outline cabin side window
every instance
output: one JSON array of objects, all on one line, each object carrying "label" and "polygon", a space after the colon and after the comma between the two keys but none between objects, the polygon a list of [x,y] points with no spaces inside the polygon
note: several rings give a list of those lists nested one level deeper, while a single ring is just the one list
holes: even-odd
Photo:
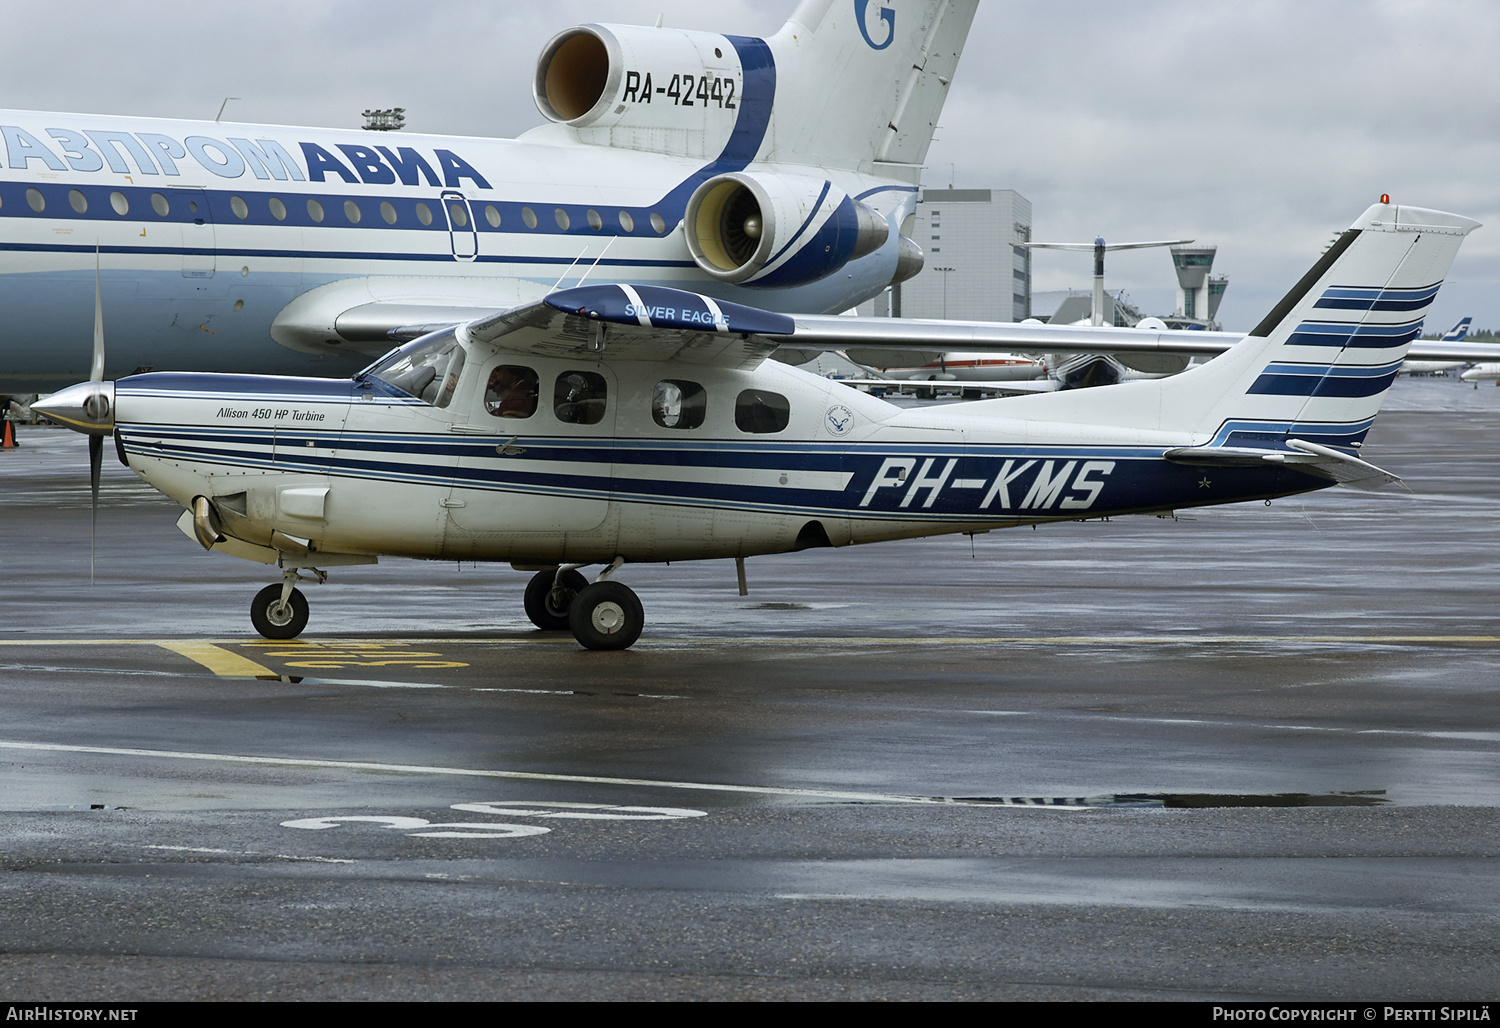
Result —
[{"label": "cabin side window", "polygon": [[417,340],[387,357],[369,372],[372,377],[436,407],[446,408],[451,401],[464,364],[464,351],[452,330]]},{"label": "cabin side window", "polygon": [[561,373],[556,380],[554,391],[554,412],[560,423],[590,425],[599,423],[604,417],[607,395],[607,383],[603,376],[592,371],[571,370]]},{"label": "cabin side window", "polygon": [[781,394],[759,389],[750,389],[740,393],[736,401],[735,422],[740,430],[748,433],[765,434],[781,432],[788,426],[790,414],[789,400]]},{"label": "cabin side window", "polygon": [[681,380],[665,380],[655,384],[651,405],[652,418],[656,424],[664,428],[681,429],[694,429],[703,425],[706,414],[706,391],[699,383]]},{"label": "cabin side window", "polygon": [[487,381],[484,398],[485,408],[493,417],[523,419],[531,417],[537,409],[538,397],[538,374],[529,367],[514,365],[500,365],[492,370]]}]

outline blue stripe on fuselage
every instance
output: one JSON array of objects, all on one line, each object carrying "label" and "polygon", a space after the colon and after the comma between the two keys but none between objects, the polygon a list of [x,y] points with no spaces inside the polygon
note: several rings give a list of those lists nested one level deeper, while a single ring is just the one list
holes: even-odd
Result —
[{"label": "blue stripe on fuselage", "polygon": [[[963,520],[1072,519],[1288,494],[1322,487],[1331,483],[1285,467],[1204,470],[1163,461],[1159,448],[1083,446],[986,447],[982,454],[951,447],[804,444],[800,446],[726,448],[717,440],[643,450],[632,440],[516,439],[525,456],[497,457],[495,439],[299,430],[298,426],[258,429],[232,427],[198,430],[188,426],[126,425],[119,428],[128,453],[236,467],[251,467],[453,488],[805,514],[923,522]],[[838,473],[850,476],[842,490],[804,485],[777,486],[724,482],[722,474],[749,470]],[[693,467],[706,473],[679,481],[667,478],[654,469]]]}]

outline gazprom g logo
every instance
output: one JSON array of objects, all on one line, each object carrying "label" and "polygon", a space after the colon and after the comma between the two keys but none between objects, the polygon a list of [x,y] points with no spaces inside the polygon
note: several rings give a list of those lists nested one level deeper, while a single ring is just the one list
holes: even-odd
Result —
[{"label": "gazprom g logo", "polygon": [[884,22],[886,27],[883,41],[878,43],[872,38],[867,23],[867,9],[869,0],[854,0],[856,20],[860,32],[866,43],[874,50],[882,50],[890,46],[894,38],[895,30],[895,12],[890,8],[881,6],[878,10],[879,20]]}]

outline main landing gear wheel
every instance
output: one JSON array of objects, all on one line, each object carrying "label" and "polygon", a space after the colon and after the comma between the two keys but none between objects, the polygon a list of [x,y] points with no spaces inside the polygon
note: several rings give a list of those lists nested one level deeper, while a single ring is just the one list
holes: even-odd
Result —
[{"label": "main landing gear wheel", "polygon": [[570,628],[569,611],[574,598],[587,587],[587,579],[576,570],[567,570],[558,575],[555,571],[544,570],[533,576],[526,587],[523,600],[525,612],[534,625],[543,630],[566,630]]},{"label": "main landing gear wheel", "polygon": [[251,605],[251,621],[258,633],[267,639],[286,640],[295,638],[305,629],[309,616],[309,606],[301,591],[293,588],[286,602],[282,602],[282,584],[268,586],[257,593]]},{"label": "main landing gear wheel", "polygon": [[643,608],[636,594],[624,584],[607,580],[588,585],[574,599],[569,612],[570,628],[577,641],[586,648],[597,650],[615,650],[627,648],[637,640],[644,626]]}]

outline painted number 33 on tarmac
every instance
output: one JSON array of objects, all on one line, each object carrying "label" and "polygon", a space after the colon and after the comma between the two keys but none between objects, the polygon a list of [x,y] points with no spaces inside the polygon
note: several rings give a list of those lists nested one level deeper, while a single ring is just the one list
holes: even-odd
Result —
[{"label": "painted number 33 on tarmac", "polygon": [[[326,830],[349,824],[364,824],[403,831],[410,837],[441,838],[515,838],[545,834],[552,830],[544,825],[485,822],[458,822],[434,823],[419,817],[388,815],[351,815],[297,819],[281,822],[282,827],[312,830]],[[683,808],[628,806],[566,802],[532,803],[523,800],[452,804],[453,810],[510,817],[545,819],[634,821],[665,820],[707,816],[705,811]]]}]

